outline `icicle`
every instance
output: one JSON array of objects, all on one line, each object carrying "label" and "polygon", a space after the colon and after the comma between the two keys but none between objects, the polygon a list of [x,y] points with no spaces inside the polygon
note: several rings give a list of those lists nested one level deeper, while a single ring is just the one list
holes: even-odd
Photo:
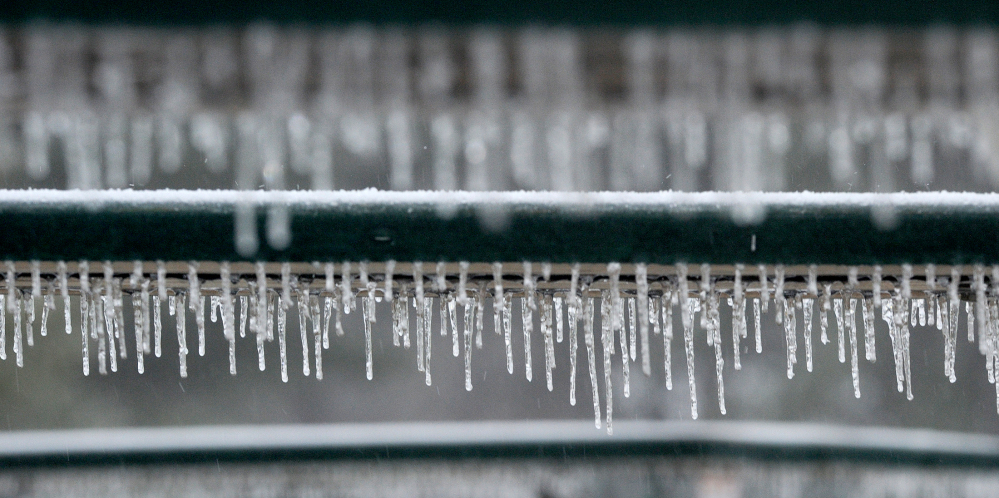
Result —
[{"label": "icicle", "polygon": [[865,331],[865,358],[872,363],[876,361],[875,336],[875,316],[873,300],[869,298],[865,298],[862,303],[862,309]]},{"label": "icicle", "polygon": [[[801,300],[802,306],[803,328],[806,356],[806,370],[811,373],[813,369],[812,323],[812,318],[815,299],[809,298],[804,298]],[[810,295],[818,295],[814,293]]]},{"label": "icicle", "polygon": [[440,326],[440,333],[441,337],[447,337],[448,309],[448,301],[453,298],[450,292],[446,294],[441,294],[438,299],[439,306]]},{"label": "icicle", "polygon": [[[643,373],[647,376],[651,376],[651,362],[649,346],[649,305],[647,268],[645,264],[637,264],[636,269],[637,299],[636,305],[638,314],[639,332],[642,354],[641,353]],[[558,338],[561,343],[561,332]],[[562,319],[560,313],[558,318]],[[561,331],[561,325],[558,330]]]},{"label": "icicle", "polygon": [[102,301],[96,293],[91,299],[88,316],[92,338],[96,337],[98,350],[97,352],[98,362],[98,373],[101,375],[107,375],[107,340],[101,325],[104,312],[100,306]]},{"label": "icicle", "polygon": [[778,313],[783,312],[784,317],[782,321],[784,328],[786,341],[787,359],[787,375],[788,379],[792,379],[794,375],[793,365],[797,363],[796,350],[797,350],[796,335],[795,305],[790,299],[784,298],[782,294],[775,294],[775,299],[783,300],[782,306],[777,311]]},{"label": "icicle", "polygon": [[13,350],[15,354],[17,367],[22,368],[23,366],[24,346],[22,342],[23,326],[23,299],[20,291],[15,291],[14,298],[14,309],[13,313],[14,321]]},{"label": "icicle", "polygon": [[188,277],[190,297],[189,298],[189,309],[194,312],[198,333],[198,352],[199,356],[205,356],[205,331],[204,308],[204,302],[203,297],[200,292],[200,280],[197,273],[197,267],[195,263],[188,263]]},{"label": "icicle", "polygon": [[626,298],[628,313],[629,347],[628,351],[633,362],[637,357],[637,332],[636,327],[636,303],[634,298]]},{"label": "icicle", "polygon": [[846,324],[849,331],[850,350],[851,358],[851,370],[855,397],[860,399],[859,374],[857,337],[856,312],[857,299],[850,298],[846,310]]},{"label": "icicle", "polygon": [[[0,293],[0,359],[5,360],[7,359],[6,346],[6,316],[7,312],[6,308],[7,296]],[[89,374],[89,366],[85,359],[84,368],[85,375]],[[84,347],[86,350],[86,342],[84,342]]]},{"label": "icicle", "polygon": [[31,296],[33,299],[42,298],[42,293],[40,271],[40,262],[36,260],[30,261],[30,270],[32,289]]},{"label": "icicle", "polygon": [[47,324],[49,317],[50,311],[56,309],[54,297],[51,293],[52,289],[49,287],[43,298],[43,302],[42,315],[40,327],[40,332],[43,337],[47,336]]},{"label": "icicle", "polygon": [[25,311],[26,319],[25,327],[26,337],[26,346],[34,346],[34,329],[33,325],[34,319],[34,299],[32,295],[27,293],[22,294],[23,303],[23,307]]},{"label": "icicle", "polygon": [[[564,301],[562,297],[553,297],[553,313],[555,321],[556,339],[556,343],[563,343],[564,333],[563,305]],[[646,309],[646,315],[648,315],[648,309]]]},{"label": "icicle", "polygon": [[113,320],[115,331],[115,337],[118,342],[119,356],[123,359],[127,358],[126,351],[126,345],[124,329],[123,295],[121,283],[121,279],[115,278],[112,283],[113,295],[112,301],[113,307]]},{"label": "icicle", "polygon": [[540,298],[541,308],[541,328],[545,346],[545,358],[546,384],[549,391],[553,391],[552,378],[552,371],[554,367],[554,345],[552,329],[552,321],[553,323],[551,296],[543,296]]},{"label": "icicle", "polygon": [[[401,346],[400,339],[402,335],[402,312],[401,307],[406,306],[405,302],[407,298],[403,297],[399,299],[393,300],[391,304],[392,316],[392,339],[394,348]],[[329,298],[326,299],[326,316],[330,314],[329,310],[330,302]]]},{"label": "icicle", "polygon": [[[601,338],[603,357],[603,365],[605,392],[605,396],[606,400],[605,405],[605,421],[607,428],[607,433],[612,435],[613,396],[611,362],[611,356],[613,352],[615,338],[614,327],[612,323],[613,307],[611,293],[615,291],[603,291],[601,299]],[[622,356],[626,356],[626,352],[622,350]]]},{"label": "icicle", "polygon": [[[681,282],[681,304],[683,313],[682,314],[686,316],[683,320],[685,349],[688,374],[688,380],[691,404],[691,418],[696,420],[698,415],[694,369],[693,328],[693,321],[691,318],[694,313],[694,308],[697,303],[697,299],[687,298],[687,293],[683,291],[684,283],[686,275],[683,275]],[[686,300],[686,307],[682,306],[683,300]]]},{"label": "icicle", "polygon": [[423,327],[424,323],[423,313],[424,285],[422,267],[422,262],[413,262],[413,279],[415,286],[415,293],[413,305],[416,310],[417,361],[418,371],[423,371],[424,365],[423,357],[424,351],[423,341],[424,337]]},{"label": "icicle", "polygon": [[[424,343],[425,350],[424,359],[424,364],[425,382],[428,387],[432,384],[432,379],[430,369],[432,350],[432,297],[424,297],[424,332],[426,335]],[[375,304],[374,300],[369,300],[371,308],[372,318],[372,324],[374,321],[374,308]],[[443,315],[440,320],[444,320]]]},{"label": "icicle", "polygon": [[[466,391],[472,390],[471,377],[471,341],[473,329],[473,323],[474,317],[472,308],[473,304],[467,299],[464,308],[463,339],[465,374],[465,387]],[[523,308],[522,312],[525,318],[525,349],[527,357],[527,380],[531,381],[530,345],[527,324],[530,314],[522,299],[521,303]]]},{"label": "icicle", "polygon": [[[88,325],[89,323],[89,293],[82,291],[79,299],[81,315],[81,325],[82,369],[84,376],[89,376],[90,372],[89,343]],[[5,347],[3,347],[4,325],[3,317],[4,313],[0,313],[0,358],[6,359]],[[67,309],[69,308],[67,300]]]},{"label": "icicle", "polygon": [[[576,402],[576,390],[578,339],[578,322],[580,318],[577,307],[573,303],[568,307],[569,335],[570,382],[569,397],[571,406],[575,406]],[[571,304],[573,300],[571,295],[569,299]],[[557,306],[560,314],[560,302]]]},{"label": "icicle", "polygon": [[[497,335],[502,333],[502,315],[505,304],[503,296],[502,271],[502,264],[495,261],[492,265],[494,289],[493,297],[494,319],[494,331]],[[461,284],[458,285],[460,290]]]},{"label": "icicle", "polygon": [[[66,334],[69,335],[72,333],[72,326],[70,304],[70,300],[68,290],[67,265],[64,261],[59,261],[57,264],[57,277],[59,284],[64,310],[64,318]],[[2,311],[3,307],[0,307],[0,311]],[[0,330],[0,335],[2,335],[2,330]]]},{"label": "icicle", "polygon": [[[533,314],[530,306],[528,297],[522,297],[520,301],[522,313],[522,322],[524,333],[525,371],[526,378],[529,382],[532,381],[532,365],[531,342],[531,337],[533,329]],[[533,293],[534,291],[525,291]]]},{"label": "icicle", "polygon": [[708,299],[706,303],[706,314],[709,315],[709,326],[708,333],[714,336],[714,341],[716,374],[717,392],[720,414],[725,415],[726,411],[723,374],[724,362],[720,329],[719,296],[714,287],[713,281],[708,294]]},{"label": "icicle", "polygon": [[[482,349],[483,346],[482,339],[484,324],[485,300],[485,285],[481,283],[475,297],[476,309],[476,328],[475,343],[476,349]],[[549,332],[551,328],[551,324],[549,322]]]},{"label": "icicle", "polygon": [[831,284],[824,284],[823,289],[822,302],[820,310],[820,341],[824,344],[829,344],[828,331],[828,314],[831,308],[831,299],[832,293]]},{"label": "icicle", "polygon": [[758,354],[762,353],[761,328],[761,298],[754,298],[753,302],[754,310],[755,339],[755,349]]},{"label": "icicle", "polygon": [[[616,322],[621,325],[618,331],[618,335],[620,343],[622,365],[623,391],[626,398],[630,396],[630,367],[628,357],[629,353],[626,332],[624,325],[623,314],[619,314],[619,311],[623,311],[623,300],[619,294],[614,294],[612,290],[611,301],[611,312],[613,316],[618,318],[612,318],[611,323]],[[613,338],[614,330],[611,331],[613,345]],[[615,354],[612,345],[611,354]]]},{"label": "icicle", "polygon": [[288,371],[287,338],[286,340],[287,330],[287,310],[289,306],[288,302],[284,297],[284,293],[278,296],[277,317],[277,322],[279,350],[280,371],[282,382],[287,383],[289,378]]},{"label": "icicle", "polygon": [[895,362],[895,369],[898,393],[903,391],[903,360],[901,354],[901,344],[898,323],[894,312],[895,298],[882,301],[882,318],[888,325],[889,329],[889,333],[892,343],[893,354]]},{"label": "icicle", "polygon": [[149,289],[150,281],[146,278],[142,278],[140,285],[139,300],[140,298],[140,309],[143,318],[142,323],[142,353],[147,354],[151,352],[151,316],[149,305],[150,294]]},{"label": "icicle", "polygon": [[[179,358],[180,378],[187,378],[187,363],[186,358],[188,351],[186,337],[186,325],[185,296],[182,294],[170,296],[170,311],[171,315],[176,314],[176,325],[179,348],[178,349]],[[260,363],[260,370],[264,371],[263,358],[261,354]]]},{"label": "icicle", "polygon": [[[364,299],[362,305],[365,339],[365,374],[367,380],[373,380],[372,339],[372,326],[374,322],[374,302],[370,299]],[[422,343],[422,340],[418,340],[418,344]],[[420,366],[423,367],[422,360]]]},{"label": "icicle", "polygon": [[452,357],[458,357],[460,353],[460,344],[461,340],[459,336],[460,333],[457,327],[457,300],[452,294],[448,294],[446,300],[442,298],[441,319],[443,329],[445,322],[451,322],[452,352]]},{"label": "icicle", "polygon": [[[296,297],[298,312],[298,317],[303,358],[302,365],[303,376],[307,377],[311,375],[310,367],[308,329],[308,321],[313,318],[310,315],[307,289],[299,288],[296,293]],[[373,321],[373,317],[369,318],[368,313],[373,314],[373,309],[370,310],[365,306],[364,315],[365,321]],[[300,286],[296,280],[295,287]]]},{"label": "icicle", "polygon": [[664,360],[665,378],[667,390],[672,390],[673,386],[671,366],[671,344],[673,337],[673,325],[672,312],[673,308],[671,291],[662,296],[661,301],[661,306],[663,326],[664,356]]},{"label": "icicle", "polygon": [[512,309],[513,307],[512,300],[506,300],[504,295],[503,300],[503,325],[507,364],[507,369],[509,374],[513,374],[513,362],[512,339]]},{"label": "icicle", "polygon": [[142,332],[142,327],[143,317],[141,303],[141,296],[137,293],[132,293],[132,300],[134,323],[134,328],[136,343],[136,353],[138,374],[144,373],[144,355],[141,345],[143,341]]},{"label": "icicle", "polygon": [[599,395],[595,357],[594,318],[594,298],[586,297],[588,286],[584,283],[582,292],[584,331],[584,342],[587,352],[588,369],[591,387],[595,421],[595,427],[600,430],[601,426]]},{"label": "icicle", "polygon": [[845,336],[845,328],[843,312],[843,298],[833,300],[834,312],[837,327],[838,349],[837,348],[839,363],[845,363],[846,359],[845,354],[845,345],[846,341]]}]

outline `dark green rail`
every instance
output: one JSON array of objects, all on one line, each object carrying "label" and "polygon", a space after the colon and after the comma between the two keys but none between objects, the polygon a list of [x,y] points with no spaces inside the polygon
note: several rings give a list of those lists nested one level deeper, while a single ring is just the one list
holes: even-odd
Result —
[{"label": "dark green rail", "polygon": [[374,1],[352,0],[294,0],[283,2],[256,0],[148,0],[141,2],[122,0],[83,0],[71,2],[52,0],[7,0],[0,9],[0,22],[22,22],[39,19],[93,23],[180,24],[242,23],[263,20],[288,23],[345,23],[356,22],[413,24],[433,22],[451,24],[489,23],[494,24],[643,25],[707,24],[725,25],[732,24],[765,25],[807,21],[822,24],[841,25],[883,24],[892,25],[923,25],[936,23],[995,24],[999,21],[999,3],[982,0],[912,0],[908,1],[860,0],[797,1],[791,0],[689,0],[667,1],[643,0],[394,0]]},{"label": "dark green rail", "polygon": [[602,263],[614,261],[669,264],[677,262],[724,264],[738,263],[827,264],[940,264],[999,263],[999,204],[992,201],[969,204],[924,204],[911,202],[894,208],[894,229],[879,228],[872,219],[870,206],[860,203],[770,204],[762,222],[747,225],[733,221],[731,206],[706,202],[658,203],[577,202],[547,203],[501,202],[452,204],[444,216],[441,205],[427,201],[403,203],[390,201],[351,202],[293,202],[286,204],[291,214],[292,241],[287,251],[268,248],[265,234],[268,200],[256,203],[260,250],[250,257],[238,255],[234,245],[234,205],[230,202],[166,202],[161,200],[106,202],[96,205],[73,200],[40,203],[0,198],[0,258],[15,260],[156,260],[385,261],[531,261]]}]

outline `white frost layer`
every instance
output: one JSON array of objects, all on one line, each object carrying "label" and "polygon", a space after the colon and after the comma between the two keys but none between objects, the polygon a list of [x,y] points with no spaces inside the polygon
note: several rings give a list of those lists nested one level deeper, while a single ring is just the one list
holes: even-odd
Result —
[{"label": "white frost layer", "polygon": [[840,205],[863,206],[895,206],[974,207],[999,206],[999,193],[939,192],[855,193],[781,192],[574,192],[500,191],[481,192],[461,191],[387,191],[368,189],[347,191],[248,191],[226,190],[0,190],[0,203],[85,204],[127,203],[146,204],[195,204],[210,205],[245,203],[260,204],[283,203],[294,205],[379,204],[427,204],[440,205],[487,204],[521,204],[551,206],[647,205],[652,206],[712,206],[725,207],[754,206],[831,206]]}]

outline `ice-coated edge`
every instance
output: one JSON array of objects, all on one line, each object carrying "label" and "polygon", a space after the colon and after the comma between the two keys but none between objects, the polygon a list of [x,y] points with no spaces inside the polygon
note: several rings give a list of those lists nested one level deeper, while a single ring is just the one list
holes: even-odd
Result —
[{"label": "ice-coated edge", "polygon": [[29,189],[25,190],[0,190],[0,206],[13,203],[28,204],[181,204],[211,205],[245,203],[258,204],[285,203],[291,205],[382,204],[430,204],[434,205],[511,204],[562,206],[632,205],[665,206],[715,206],[719,207],[752,206],[904,206],[975,207],[999,206],[999,193],[939,192],[853,193],[796,192],[566,192],[536,191],[387,191],[374,189],[327,191],[151,190],[75,190]]}]

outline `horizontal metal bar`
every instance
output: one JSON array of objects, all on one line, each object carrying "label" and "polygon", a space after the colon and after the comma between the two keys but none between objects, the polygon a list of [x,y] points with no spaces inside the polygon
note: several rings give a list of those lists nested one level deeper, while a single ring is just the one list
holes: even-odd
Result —
[{"label": "horizontal metal bar", "polygon": [[367,22],[376,23],[494,23],[595,24],[774,24],[805,21],[830,24],[868,24],[995,23],[999,16],[999,7],[993,2],[958,0],[943,2],[928,0],[914,0],[907,2],[836,0],[821,2],[797,2],[790,0],[731,0],[658,2],[650,0],[621,0],[613,2],[594,0],[547,0],[536,2],[517,0],[393,0],[377,2],[300,0],[285,2],[218,0],[148,0],[140,4],[123,0],[94,0],[82,2],[63,2],[51,0],[8,0],[0,10],[0,21],[13,22],[34,19],[63,20],[98,23],[191,24],[269,20],[278,22],[317,23]]},{"label": "horizontal metal bar", "polygon": [[999,463],[999,437],[982,434],[966,434],[929,430],[800,423],[699,421],[623,421],[616,424],[612,438],[593,428],[592,422],[571,420],[555,421],[512,421],[292,425],[252,426],[102,429],[7,432],[0,434],[0,462],[16,465],[94,463],[155,462],[159,463],[228,460],[265,460],[279,458],[355,459],[433,457],[438,458],[503,457],[590,457],[604,455],[738,456],[774,460],[876,460],[879,464],[924,462],[973,464],[993,466]]},{"label": "horizontal metal bar", "polygon": [[[999,194],[763,194],[605,193],[601,194],[388,192],[80,191],[0,191],[0,258],[7,260],[178,261],[472,261],[530,261],[560,263],[644,263],[669,265],[677,262],[723,264],[852,265],[999,263]],[[260,245],[257,253],[241,255],[235,248],[235,214],[239,205],[253,211]],[[292,242],[285,250],[274,249],[266,244],[269,213],[275,209],[288,210]]]}]

